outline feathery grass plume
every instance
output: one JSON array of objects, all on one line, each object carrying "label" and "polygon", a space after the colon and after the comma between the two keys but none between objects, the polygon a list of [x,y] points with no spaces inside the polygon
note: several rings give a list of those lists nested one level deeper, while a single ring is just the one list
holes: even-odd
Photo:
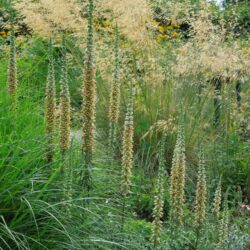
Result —
[{"label": "feathery grass plume", "polygon": [[159,155],[159,166],[157,184],[156,189],[156,193],[154,199],[154,204],[153,217],[154,219],[152,223],[151,242],[153,243],[154,247],[156,247],[160,244],[160,240],[162,228],[162,221],[164,205],[164,177],[165,161],[164,157],[165,143],[165,135],[163,135],[161,142],[160,150]]},{"label": "feathery grass plume", "polygon": [[170,216],[172,220],[178,222],[176,223],[182,224],[183,216],[184,196],[185,176],[186,170],[185,147],[184,123],[184,117],[183,112],[181,112],[179,124],[177,140],[174,152],[172,163],[171,173],[170,180],[170,187],[171,207],[171,211]]},{"label": "feathery grass plume", "polygon": [[205,219],[206,209],[206,175],[205,170],[204,153],[202,149],[202,147],[200,153],[199,166],[198,177],[196,189],[195,204],[195,223],[197,228],[201,228],[202,225]]},{"label": "feathery grass plume", "polygon": [[120,190],[121,188],[121,193],[125,198],[128,194],[130,189],[131,184],[131,180],[133,161],[133,138],[134,134],[133,113],[133,92],[132,87],[131,85],[129,101],[127,106],[127,110],[125,120],[123,132],[122,149],[122,168]]},{"label": "feathery grass plume", "polygon": [[49,59],[48,72],[47,79],[45,105],[45,119],[46,127],[47,145],[47,149],[46,156],[49,163],[53,160],[54,148],[53,144],[54,142],[55,123],[56,119],[56,90],[55,83],[54,64],[52,51],[53,45],[52,46],[52,41],[50,38],[49,48],[50,52]]},{"label": "feathery grass plume", "polygon": [[220,179],[218,183],[217,188],[215,192],[213,203],[212,211],[216,216],[218,219],[220,215],[221,203],[221,176]]},{"label": "feathery grass plume", "polygon": [[67,69],[66,54],[66,50],[64,46],[63,47],[63,56],[61,72],[61,78],[60,85],[61,83],[60,100],[60,114],[59,135],[59,141],[60,149],[63,156],[68,149],[70,145],[70,113],[71,109],[70,100],[70,96],[68,84],[68,74]]},{"label": "feathery grass plume", "polygon": [[8,72],[7,87],[8,93],[13,96],[16,94],[17,88],[17,76],[16,57],[16,51],[15,40],[15,36],[13,24],[13,21],[11,21],[11,27],[10,46],[10,51],[8,68]]},{"label": "feathery grass plume", "polygon": [[95,81],[94,53],[94,44],[93,23],[93,19],[94,5],[93,0],[88,0],[88,20],[87,41],[87,45],[85,62],[84,71],[83,94],[82,115],[82,133],[83,131],[82,139],[83,141],[82,146],[82,150],[84,162],[84,168],[82,172],[81,180],[88,190],[90,189],[91,185],[91,181],[92,177],[91,176],[92,160],[94,141],[95,117],[95,100],[96,102],[95,94],[96,96],[95,90],[96,86]]},{"label": "feathery grass plume", "polygon": [[115,57],[115,65],[111,87],[110,95],[109,108],[109,147],[111,159],[113,158],[114,154],[115,147],[116,141],[117,129],[119,116],[120,96],[120,84],[119,80],[120,70],[120,63],[119,42],[119,30],[117,24],[115,30],[116,37],[114,53]]}]

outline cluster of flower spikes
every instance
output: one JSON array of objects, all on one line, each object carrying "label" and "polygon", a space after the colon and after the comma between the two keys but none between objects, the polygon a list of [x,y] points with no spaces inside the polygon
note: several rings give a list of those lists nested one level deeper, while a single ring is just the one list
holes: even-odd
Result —
[{"label": "cluster of flower spikes", "polygon": [[206,177],[205,166],[204,153],[202,149],[202,147],[200,151],[199,164],[198,177],[196,189],[195,202],[195,224],[197,228],[200,228],[202,225],[205,219],[206,211],[206,190],[207,192],[206,183]]},{"label": "cluster of flower spikes", "polygon": [[184,195],[185,179],[186,170],[185,147],[184,122],[184,116],[181,112],[178,130],[177,141],[175,146],[172,164],[170,180],[170,190],[171,206],[171,210],[170,214],[171,220],[176,222],[178,224],[182,224],[183,220],[184,200],[185,199]]},{"label": "cluster of flower spikes", "polygon": [[114,52],[115,60],[115,64],[111,86],[110,96],[109,107],[109,145],[110,155],[113,159],[116,143],[117,129],[119,116],[120,106],[120,65],[121,67],[120,63],[119,42],[119,32],[117,24],[116,27],[115,31],[116,37],[116,39]]},{"label": "cluster of flower spikes", "polygon": [[162,227],[162,223],[164,204],[164,182],[165,162],[164,154],[165,148],[165,136],[164,134],[161,141],[161,145],[159,155],[159,165],[158,176],[155,195],[154,200],[153,219],[151,237],[151,241],[155,247],[159,245],[160,244]]},{"label": "cluster of flower spikes", "polygon": [[54,148],[54,135],[55,131],[56,111],[56,92],[55,81],[54,64],[52,50],[52,40],[50,40],[49,49],[49,62],[47,80],[45,98],[45,119],[46,127],[45,131],[47,138],[47,151],[46,153],[47,161],[50,162],[53,160]]},{"label": "cluster of flower spikes", "polygon": [[133,92],[132,87],[131,85],[130,95],[127,107],[127,109],[123,131],[122,146],[122,169],[121,178],[120,189],[121,193],[124,197],[128,195],[130,188],[131,184],[131,180],[133,163],[133,140],[134,132],[133,111]]},{"label": "cluster of flower spikes", "polygon": [[94,42],[93,23],[93,19],[94,5],[93,0],[88,0],[88,20],[87,41],[87,45],[85,62],[84,71],[83,92],[82,117],[82,149],[84,164],[84,168],[81,175],[81,182],[87,189],[91,189],[91,179],[92,179],[91,175],[92,159],[94,143],[95,116],[96,91],[95,75],[94,56]]}]

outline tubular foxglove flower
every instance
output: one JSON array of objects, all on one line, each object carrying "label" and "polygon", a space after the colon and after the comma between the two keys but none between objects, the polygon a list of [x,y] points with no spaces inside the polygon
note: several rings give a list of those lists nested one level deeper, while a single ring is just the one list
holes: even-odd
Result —
[{"label": "tubular foxglove flower", "polygon": [[70,96],[68,84],[68,74],[67,69],[66,54],[65,49],[64,47],[63,61],[60,85],[61,83],[60,100],[60,114],[59,135],[59,141],[60,149],[63,156],[66,151],[67,151],[70,145],[70,115],[71,109],[70,100]]},{"label": "tubular foxglove flower", "polygon": [[177,141],[175,146],[172,164],[170,180],[170,194],[172,206],[171,209],[171,214],[170,212],[171,219],[181,224],[183,219],[184,199],[185,199],[184,195],[185,179],[186,170],[185,149],[185,142],[184,127],[184,123],[183,114],[181,114],[178,131]]},{"label": "tubular foxglove flower", "polygon": [[[219,229],[219,238],[218,249],[221,250],[226,250],[227,248],[228,233],[229,221],[227,198],[227,197],[225,197],[224,206],[223,213],[222,211],[222,216],[220,220]],[[227,194],[225,195],[227,196]]]},{"label": "tubular foxglove flower", "polygon": [[114,155],[114,151],[116,142],[117,130],[119,116],[120,102],[120,83],[119,79],[120,75],[120,63],[119,42],[119,32],[118,27],[117,25],[115,31],[116,35],[116,39],[114,52],[115,58],[115,66],[113,74],[113,79],[112,81],[110,94],[109,107],[109,147],[111,159],[112,159]]},{"label": "tubular foxglove flower", "polygon": [[134,134],[133,113],[133,99],[132,86],[126,114],[123,132],[122,151],[122,164],[121,183],[121,187],[120,185],[122,196],[127,196],[129,192],[131,184],[131,180],[133,161],[133,138]]},{"label": "tubular foxglove flower", "polygon": [[221,177],[218,183],[217,188],[215,192],[213,204],[212,211],[217,217],[217,219],[220,215],[221,203]]},{"label": "tubular foxglove flower", "polygon": [[56,111],[56,93],[55,82],[54,69],[54,65],[52,51],[52,42],[50,39],[50,54],[48,70],[47,81],[46,89],[45,108],[45,119],[46,127],[47,145],[47,149],[46,156],[49,163],[53,160],[54,148],[54,135],[55,131]]},{"label": "tubular foxglove flower", "polygon": [[88,0],[88,27],[86,56],[84,70],[83,94],[82,117],[82,133],[83,131],[82,140],[83,140],[82,145],[82,151],[84,159],[84,168],[82,172],[82,182],[87,188],[89,190],[91,186],[91,179],[92,160],[94,141],[95,117],[95,111],[96,93],[95,89],[96,87],[95,78],[94,55],[94,45],[93,22],[93,17],[94,5],[93,0]]},{"label": "tubular foxglove flower", "polygon": [[156,193],[154,199],[154,206],[153,215],[154,221],[153,219],[152,225],[151,240],[155,248],[156,247],[160,244],[160,243],[162,227],[162,221],[164,205],[164,177],[165,161],[164,157],[165,141],[165,136],[163,136],[161,143],[159,158],[159,167],[157,183],[156,189]]},{"label": "tubular foxglove flower", "polygon": [[205,167],[204,154],[201,148],[199,163],[198,178],[196,187],[195,206],[195,223],[197,228],[200,228],[202,225],[205,219],[206,209],[206,178]]}]

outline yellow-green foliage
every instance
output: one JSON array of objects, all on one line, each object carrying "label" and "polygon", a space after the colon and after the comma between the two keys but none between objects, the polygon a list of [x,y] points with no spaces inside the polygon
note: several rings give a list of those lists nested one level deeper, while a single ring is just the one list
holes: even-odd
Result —
[{"label": "yellow-green foliage", "polygon": [[82,138],[83,142],[82,145],[82,149],[84,157],[85,171],[85,177],[83,176],[81,177],[86,179],[86,186],[90,187],[89,186],[90,172],[89,174],[90,167],[92,164],[92,160],[94,141],[95,117],[95,104],[96,100],[95,95],[96,95],[95,90],[96,86],[95,85],[95,78],[94,55],[94,47],[93,24],[93,15],[94,7],[93,0],[89,0],[88,5],[88,25],[87,46],[85,62],[84,71],[83,93],[82,116],[82,133],[83,131]]},{"label": "yellow-green foliage", "polygon": [[61,75],[61,81],[60,102],[60,114],[59,135],[59,139],[60,149],[63,154],[69,148],[70,144],[70,113],[71,109],[70,102],[70,96],[68,84],[67,71],[66,59],[63,60],[63,65]]},{"label": "yellow-green foliage", "polygon": [[195,223],[197,228],[201,227],[205,219],[206,209],[206,176],[205,169],[204,154],[202,150],[201,150],[200,154],[199,165],[198,177],[196,189],[195,206]]},{"label": "yellow-green foliage", "polygon": [[121,185],[121,191],[122,195],[126,196],[129,192],[131,184],[131,180],[133,161],[133,138],[134,134],[133,113],[133,98],[132,93],[131,93],[129,102],[127,108],[124,127],[123,131],[122,150],[122,164]]},{"label": "yellow-green foliage", "polygon": [[214,198],[212,211],[217,217],[218,218],[220,214],[221,204],[221,179],[220,179],[215,192]]},{"label": "yellow-green foliage", "polygon": [[55,82],[54,69],[54,65],[52,53],[52,42],[50,42],[50,54],[48,70],[47,83],[46,88],[45,109],[45,120],[46,126],[47,146],[47,159],[49,162],[53,160],[54,142],[55,125],[56,117],[56,93]]},{"label": "yellow-green foliage", "polygon": [[15,40],[15,36],[13,27],[12,27],[10,39],[10,52],[8,70],[8,77],[7,84],[8,82],[7,88],[8,92],[10,95],[14,95],[16,93],[17,87],[17,76],[16,59],[16,53]]},{"label": "yellow-green foliage", "polygon": [[181,114],[180,124],[179,124],[177,140],[174,152],[171,171],[170,182],[170,188],[171,206],[172,204],[171,211],[171,219],[179,223],[182,223],[183,219],[184,196],[185,176],[186,171],[185,148],[185,144],[184,127],[182,115]]},{"label": "yellow-green foliage", "polygon": [[163,136],[161,143],[160,153],[159,158],[159,167],[157,183],[156,189],[156,193],[154,199],[154,204],[153,217],[154,219],[152,225],[151,241],[155,247],[159,245],[160,244],[162,227],[162,221],[164,205],[164,170],[165,166],[164,157],[164,148],[165,136]]}]

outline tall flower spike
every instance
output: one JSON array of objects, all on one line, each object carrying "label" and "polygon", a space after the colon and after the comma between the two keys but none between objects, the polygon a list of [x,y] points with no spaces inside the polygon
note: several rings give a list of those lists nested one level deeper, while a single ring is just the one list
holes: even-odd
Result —
[{"label": "tall flower spike", "polygon": [[164,157],[165,143],[165,135],[163,135],[163,137],[161,141],[161,145],[159,155],[159,166],[157,184],[156,189],[156,193],[154,199],[154,206],[153,215],[154,221],[153,219],[152,227],[151,240],[155,248],[156,247],[160,244],[161,233],[162,229],[162,221],[164,205],[164,177],[165,161]]},{"label": "tall flower spike", "polygon": [[204,153],[202,149],[201,148],[200,155],[199,164],[198,177],[196,189],[195,206],[195,223],[197,228],[200,228],[202,225],[205,219],[206,209],[206,177],[205,168]]},{"label": "tall flower spike", "polygon": [[11,27],[10,46],[10,52],[8,70],[7,89],[9,94],[11,95],[15,95],[16,94],[17,86],[17,77],[16,58],[16,54],[15,39],[15,35],[14,30],[13,23],[12,21]]},{"label": "tall flower spike", "polygon": [[61,78],[60,82],[61,86],[60,97],[60,114],[59,135],[59,139],[60,149],[63,156],[68,149],[70,144],[70,113],[71,109],[70,102],[70,96],[68,84],[68,74],[67,69],[66,54],[66,50],[64,46],[63,49],[63,56],[61,72]]},{"label": "tall flower spike", "polygon": [[128,104],[127,109],[124,126],[123,132],[122,151],[122,167],[121,180],[121,184],[120,189],[121,187],[121,193],[123,196],[127,196],[129,192],[131,184],[131,180],[133,161],[133,138],[134,134],[133,113],[133,92],[132,87],[131,85],[130,95]]},{"label": "tall flower spike", "polygon": [[85,62],[84,71],[83,94],[82,117],[82,131],[83,133],[82,138],[83,142],[82,145],[82,149],[84,164],[84,168],[82,171],[81,180],[88,190],[90,189],[91,185],[91,176],[92,160],[94,141],[95,117],[95,109],[96,95],[95,90],[96,86],[95,79],[94,54],[94,44],[93,23],[93,19],[94,5],[93,0],[88,0],[88,18],[87,45]]},{"label": "tall flower spike", "polygon": [[217,188],[215,192],[213,204],[212,211],[216,216],[218,219],[220,215],[221,203],[221,176],[220,179],[218,183]]},{"label": "tall flower spike", "polygon": [[178,131],[176,146],[175,146],[172,164],[170,180],[170,194],[172,206],[171,209],[171,214],[170,212],[171,219],[181,224],[183,219],[184,199],[185,199],[184,195],[185,179],[186,170],[185,147],[184,122],[184,117],[183,112],[181,112]]},{"label": "tall flower spike", "polygon": [[228,207],[228,203],[227,194],[226,192],[224,203],[224,207],[221,219],[220,218],[219,231],[219,238],[218,249],[226,250],[227,248],[227,242],[226,244],[228,237],[228,228],[229,224]]},{"label": "tall flower spike", "polygon": [[119,42],[119,32],[117,24],[116,27],[115,31],[116,37],[114,53],[115,59],[115,64],[112,81],[110,94],[109,109],[109,147],[111,159],[113,158],[115,149],[116,139],[117,129],[119,116],[120,96],[120,78],[119,80],[120,72],[120,63]]},{"label": "tall flower spike", "polygon": [[54,66],[52,50],[52,42],[50,39],[50,45],[49,43],[50,50],[48,72],[46,89],[45,108],[45,119],[46,127],[47,145],[47,149],[46,156],[49,163],[53,160],[54,148],[54,136],[55,130],[56,110],[56,92],[55,83]]}]

